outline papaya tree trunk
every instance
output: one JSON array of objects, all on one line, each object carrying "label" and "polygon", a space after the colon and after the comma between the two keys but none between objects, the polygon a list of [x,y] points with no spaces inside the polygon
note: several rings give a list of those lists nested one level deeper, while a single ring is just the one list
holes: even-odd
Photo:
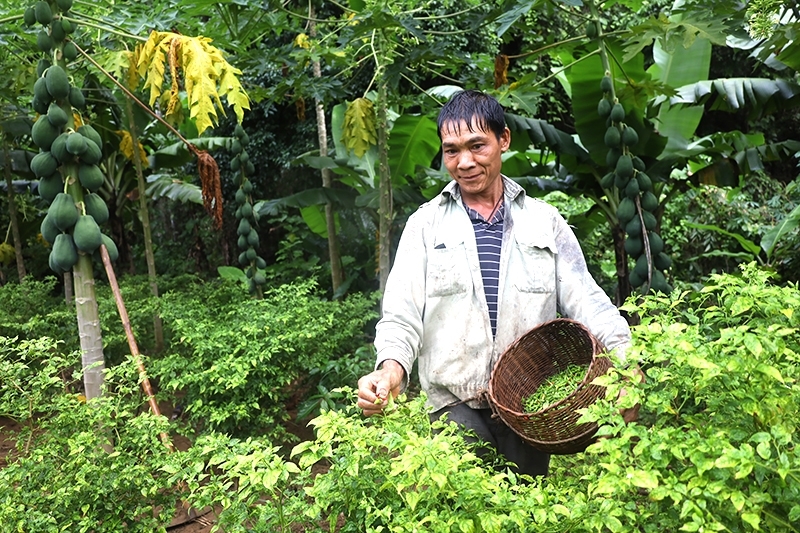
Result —
[{"label": "papaya tree trunk", "polygon": [[104,377],[104,359],[100,321],[95,289],[92,260],[90,256],[81,254],[77,263],[73,269],[74,290],[82,358],[82,366],[84,374],[84,390],[87,401],[97,397],[101,396]]},{"label": "papaya tree trunk", "polygon": [[4,171],[7,189],[12,236],[15,254],[17,270],[20,283],[22,283],[26,275],[22,252],[22,243],[19,230],[15,197],[11,167],[11,159],[7,145],[3,142],[4,156]]},{"label": "papaya tree trunk", "polygon": [[[335,222],[335,213],[331,202],[326,202],[325,207],[325,215],[329,255],[331,267],[331,278],[333,295],[337,294],[344,279],[339,245]],[[327,131],[324,106],[321,99],[317,97],[315,103],[320,156],[324,157],[328,154]],[[332,183],[330,169],[322,168],[321,175],[323,188],[331,188]],[[316,35],[316,24],[313,20],[315,13],[312,5],[310,12],[310,35],[313,39]],[[314,78],[322,77],[320,60],[315,60],[312,65]]]},{"label": "papaya tree trunk", "polygon": [[391,228],[393,217],[393,203],[391,177],[388,159],[388,147],[387,88],[386,83],[382,78],[379,84],[377,107],[377,129],[379,160],[379,193],[380,197],[379,208],[379,287],[382,292],[385,288],[391,264],[390,252],[391,244]]},{"label": "papaya tree trunk", "polygon": [[[142,169],[142,162],[139,147],[138,135],[133,114],[133,107],[130,99],[126,97],[126,108],[128,116],[128,125],[132,143],[132,157],[136,171],[139,197],[139,215],[143,228],[146,261],[151,292],[157,299],[159,295],[152,239],[152,234],[147,203],[145,182]],[[163,325],[160,315],[156,314],[153,319],[156,352],[162,352],[164,343],[163,336]]]}]

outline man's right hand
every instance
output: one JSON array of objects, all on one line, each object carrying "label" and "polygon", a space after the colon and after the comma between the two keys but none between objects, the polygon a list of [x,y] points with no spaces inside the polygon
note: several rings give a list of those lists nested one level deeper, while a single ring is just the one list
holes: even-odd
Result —
[{"label": "man's right hand", "polygon": [[381,413],[388,402],[388,395],[391,394],[393,398],[399,395],[403,380],[405,376],[405,371],[399,363],[393,360],[385,360],[380,369],[362,377],[358,382],[358,397],[357,406],[362,409],[365,416],[370,416]]}]

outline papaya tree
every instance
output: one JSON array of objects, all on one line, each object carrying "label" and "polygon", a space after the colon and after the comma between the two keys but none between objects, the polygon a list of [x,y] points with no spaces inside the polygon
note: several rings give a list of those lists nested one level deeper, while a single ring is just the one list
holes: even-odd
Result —
[{"label": "papaya tree", "polygon": [[[31,138],[40,151],[31,161],[31,171],[39,180],[39,195],[51,204],[42,226],[42,235],[53,247],[50,253],[50,267],[57,272],[73,272],[75,297],[80,334],[86,398],[91,399],[101,395],[104,363],[97,302],[94,289],[92,258],[104,246],[113,260],[117,254],[116,245],[99,227],[109,218],[108,207],[96,192],[105,184],[105,175],[99,164],[103,156],[103,139],[87,121],[85,95],[74,82],[77,71],[71,70],[80,56],[121,88],[125,94],[156,118],[161,119],[104,69],[72,38],[77,26],[88,24],[98,27],[95,17],[83,18],[72,10],[72,0],[60,0],[52,4],[41,0],[28,7],[21,17],[27,26],[37,29],[36,45],[43,55],[38,64],[32,104],[38,116],[31,130]],[[227,63],[220,51],[209,44],[208,39],[189,37],[167,32],[152,32],[129,69],[144,80],[151,107],[163,91],[167,59],[171,68],[167,116],[180,109],[180,82],[184,81],[191,117],[200,133],[214,125],[219,112],[225,113],[220,97],[225,97],[240,120],[250,101],[236,78],[240,72]],[[214,160],[207,152],[191,147],[198,159],[206,206],[216,221],[221,218],[221,198],[219,194],[219,173]],[[182,81],[178,76],[178,66],[185,75]]]}]

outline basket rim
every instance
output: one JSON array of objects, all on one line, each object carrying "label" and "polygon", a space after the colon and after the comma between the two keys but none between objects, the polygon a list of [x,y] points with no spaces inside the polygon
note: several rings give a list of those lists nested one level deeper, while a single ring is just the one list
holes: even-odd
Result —
[{"label": "basket rim", "polygon": [[573,391],[568,395],[538,411],[533,412],[523,411],[517,411],[507,407],[496,400],[493,389],[494,389],[493,380],[490,379],[488,390],[490,399],[495,406],[502,409],[508,413],[520,417],[524,417],[532,415],[547,413],[573,397],[587,386],[591,386],[591,383],[586,381],[589,375],[598,358],[610,359],[610,354],[606,350],[598,354],[594,354],[591,361],[587,367],[581,382],[578,383]]}]

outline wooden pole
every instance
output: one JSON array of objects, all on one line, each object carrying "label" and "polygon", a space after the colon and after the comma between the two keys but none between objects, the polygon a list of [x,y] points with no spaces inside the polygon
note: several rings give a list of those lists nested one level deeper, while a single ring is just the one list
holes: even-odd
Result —
[{"label": "wooden pole", "polygon": [[[151,410],[155,415],[160,416],[160,410],[155,399],[149,379],[147,376],[128,316],[106,246],[101,243],[100,251],[105,270],[112,290],[120,317],[123,324],[131,353],[136,363],[138,369],[142,387],[146,395]],[[175,450],[168,435],[162,431],[161,436],[162,442],[174,453]]]}]

